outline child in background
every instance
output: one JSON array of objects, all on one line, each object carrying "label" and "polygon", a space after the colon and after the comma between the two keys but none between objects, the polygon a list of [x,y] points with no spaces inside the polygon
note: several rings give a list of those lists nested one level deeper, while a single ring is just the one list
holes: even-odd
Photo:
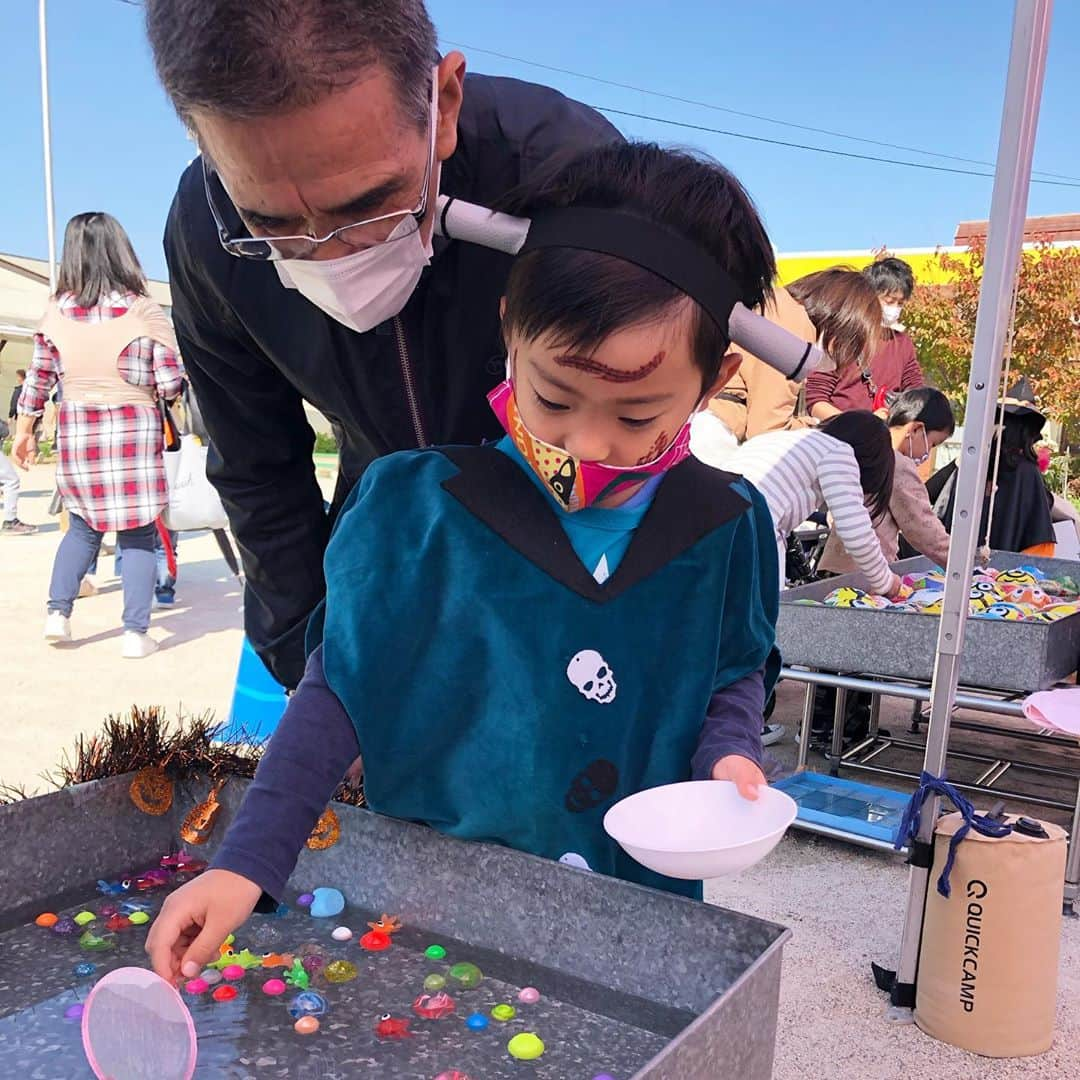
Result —
[{"label": "child in background", "polygon": [[704,461],[745,477],[759,489],[766,499],[774,521],[779,574],[784,575],[787,537],[813,512],[825,507],[831,516],[835,533],[858,569],[865,575],[871,592],[895,596],[902,586],[899,578],[889,567],[873,527],[888,511],[895,469],[894,453],[886,424],[869,412],[857,410],[832,417],[817,429],[771,432],[753,438],[736,449],[710,456],[694,449]]},{"label": "child in background", "polygon": [[779,666],[773,645],[779,593],[772,523],[765,501],[748,483],[688,458],[689,420],[734,371],[725,314],[736,296],[750,308],[761,303],[775,274],[772,250],[754,207],[736,179],[716,164],[648,145],[614,144],[588,153],[543,183],[514,210],[533,214],[533,229],[509,276],[503,310],[508,378],[490,397],[508,435],[495,445],[399,452],[372,464],[341,512],[326,557],[327,599],[309,629],[309,665],[209,871],[168,897],[146,944],[156,971],[170,979],[195,974],[266,893],[279,898],[300,849],[350,763],[362,754],[370,808],[463,838],[491,841],[689,895],[700,895],[700,884],[663,879],[631,861],[603,831],[602,816],[615,801],[643,788],[694,778],[732,779],[749,799],[765,781],[760,769],[762,708]]}]

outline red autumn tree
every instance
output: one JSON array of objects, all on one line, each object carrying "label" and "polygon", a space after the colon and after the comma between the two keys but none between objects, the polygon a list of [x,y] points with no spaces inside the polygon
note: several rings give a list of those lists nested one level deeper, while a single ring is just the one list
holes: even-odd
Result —
[{"label": "red autumn tree", "polygon": [[[1073,438],[1080,433],[1080,246],[1057,247],[1042,237],[1021,253],[1011,371],[1013,378],[1027,375],[1047,416],[1062,423]],[[929,379],[962,405],[966,397],[986,243],[978,239],[969,246],[967,260],[945,251],[936,253],[938,264],[951,281],[948,285],[920,286],[905,308],[903,319]]]}]

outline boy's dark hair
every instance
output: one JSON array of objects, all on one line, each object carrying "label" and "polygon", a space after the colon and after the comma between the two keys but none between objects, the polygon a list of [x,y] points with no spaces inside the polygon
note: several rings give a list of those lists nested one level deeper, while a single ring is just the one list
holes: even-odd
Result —
[{"label": "boy's dark hair", "polygon": [[820,431],[849,445],[853,451],[860,470],[860,485],[866,497],[872,520],[877,523],[887,512],[892,491],[895,468],[895,454],[886,424],[870,411],[854,410],[833,416],[820,426]]},{"label": "boy's dark hair", "polygon": [[882,311],[877,294],[861,273],[849,267],[837,266],[806,275],[787,286],[789,294],[800,304],[819,333],[822,347],[840,368],[869,363],[880,342]]},{"label": "boy's dark hair", "polygon": [[76,215],[67,223],[55,294],[72,293],[81,307],[93,306],[112,291],[129,292],[142,296],[147,295],[147,281],[126,232],[115,218],[105,212],[89,212]]},{"label": "boy's dark hair", "polygon": [[[524,215],[543,209],[568,207],[619,208],[664,225],[698,245],[733,277],[741,301],[749,308],[759,307],[770,294],[776,270],[773,251],[752,200],[734,176],[712,160],[648,143],[618,142],[595,148],[550,170],[541,180],[508,196],[501,209]],[[688,297],[670,282],[635,264],[599,253],[567,248],[547,248],[529,252],[515,260],[507,282],[504,333],[517,332],[530,339],[551,333],[562,347],[585,351],[599,347],[610,335],[625,328],[655,322]],[[691,353],[702,374],[703,390],[712,385],[731,340],[698,304],[693,305]]]},{"label": "boy's dark hair", "polygon": [[895,257],[887,257],[875,261],[864,269],[863,273],[879,295],[895,292],[901,293],[904,301],[908,300],[913,292],[915,283],[912,268],[906,261]]},{"label": "boy's dark hair", "polygon": [[391,75],[407,117],[425,124],[430,110],[431,67],[438,61],[436,33],[423,0],[144,0],[147,32],[160,81],[182,120],[191,125],[193,112],[203,110],[242,120],[311,104],[354,83],[365,69],[379,64]]},{"label": "boy's dark hair", "polygon": [[947,437],[955,432],[955,417],[951,406],[946,396],[940,391],[931,387],[918,387],[903,391],[892,404],[888,420],[888,427],[901,427],[908,423],[921,422],[927,431],[944,431]]},{"label": "boy's dark hair", "polygon": [[18,368],[15,372],[16,376],[25,379],[27,374],[27,369]]}]

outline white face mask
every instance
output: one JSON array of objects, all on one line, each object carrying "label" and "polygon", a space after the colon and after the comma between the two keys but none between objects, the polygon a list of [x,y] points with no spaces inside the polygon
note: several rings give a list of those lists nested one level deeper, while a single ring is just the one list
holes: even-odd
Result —
[{"label": "white face mask", "polygon": [[358,332],[366,332],[398,314],[408,301],[432,255],[431,236],[426,242],[411,219],[406,218],[389,234],[387,241],[367,249],[329,260],[285,259],[273,263],[284,286],[298,291],[319,308],[345,326]]},{"label": "white face mask", "polygon": [[920,431],[922,438],[925,451],[921,456],[917,456],[914,452],[915,445],[912,433],[907,434],[909,451],[908,455],[916,466],[920,466],[929,460],[931,450],[925,428]]},{"label": "white face mask", "polygon": [[882,322],[885,327],[892,327],[899,322],[902,311],[902,305],[896,304],[888,304],[882,303]]}]

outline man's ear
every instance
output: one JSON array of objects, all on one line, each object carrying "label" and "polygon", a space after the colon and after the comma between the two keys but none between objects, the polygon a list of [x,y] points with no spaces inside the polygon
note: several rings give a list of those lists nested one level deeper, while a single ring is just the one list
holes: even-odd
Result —
[{"label": "man's ear", "polygon": [[436,144],[436,156],[439,161],[447,161],[457,148],[458,121],[463,99],[466,64],[465,58],[459,51],[451,51],[438,64],[435,78],[438,84]]},{"label": "man's ear", "polygon": [[705,400],[710,399],[724,387],[735,375],[738,371],[742,361],[742,354],[737,352],[728,352],[722,359],[717,376],[715,380],[704,396]]}]

